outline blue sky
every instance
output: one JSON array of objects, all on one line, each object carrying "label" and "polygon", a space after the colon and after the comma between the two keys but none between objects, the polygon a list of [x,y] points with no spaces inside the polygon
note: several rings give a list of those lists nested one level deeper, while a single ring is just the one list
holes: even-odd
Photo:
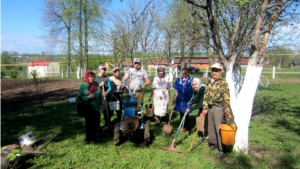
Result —
[{"label": "blue sky", "polygon": [[[14,51],[20,54],[28,53],[29,54],[40,54],[51,50],[46,46],[48,45],[42,40],[41,36],[43,35],[41,18],[42,16],[43,0],[1,0],[1,51]],[[117,0],[118,1],[113,0],[113,5],[120,6],[121,1]],[[51,51],[55,53],[60,53],[57,51]]]},{"label": "blue sky", "polygon": [[47,46],[41,38],[42,34],[41,23],[41,13],[42,15],[41,9],[43,4],[43,0],[2,0],[1,3],[1,51],[15,51],[20,54],[27,53],[38,53],[45,52],[48,50]]}]

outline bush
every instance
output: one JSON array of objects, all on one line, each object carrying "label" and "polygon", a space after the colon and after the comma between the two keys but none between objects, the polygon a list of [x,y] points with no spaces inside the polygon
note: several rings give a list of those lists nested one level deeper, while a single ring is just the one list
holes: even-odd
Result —
[{"label": "bush", "polygon": [[1,79],[5,78],[3,77],[6,76],[6,74],[5,70],[1,70]]},{"label": "bush", "polygon": [[18,75],[18,71],[15,69],[9,69],[11,70],[7,70],[6,73],[6,74],[14,79],[16,79]]}]

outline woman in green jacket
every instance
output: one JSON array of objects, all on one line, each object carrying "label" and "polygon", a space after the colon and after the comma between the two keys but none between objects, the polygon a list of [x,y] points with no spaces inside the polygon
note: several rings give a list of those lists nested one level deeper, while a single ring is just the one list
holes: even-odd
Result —
[{"label": "woman in green jacket", "polygon": [[[203,84],[199,78],[194,78],[192,82],[192,87],[194,91],[193,92],[193,96],[191,102],[188,103],[189,106],[188,107],[185,112],[186,113],[191,113],[193,111],[198,111],[197,116],[199,116],[202,111],[203,105],[203,101],[205,89],[205,85]],[[205,130],[204,136],[206,132],[206,136],[207,135],[207,131]],[[205,127],[204,127],[205,129],[207,128]],[[185,133],[188,134],[190,133]]]},{"label": "woman in green jacket", "polygon": [[80,86],[77,97],[77,102],[84,102],[89,103],[84,108],[86,113],[85,116],[86,136],[85,140],[88,144],[92,141],[96,142],[97,140],[96,133],[99,127],[100,123],[100,117],[99,110],[101,103],[101,91],[98,83],[94,80],[95,78],[95,74],[91,71],[90,71],[86,73],[85,79],[83,82]]}]

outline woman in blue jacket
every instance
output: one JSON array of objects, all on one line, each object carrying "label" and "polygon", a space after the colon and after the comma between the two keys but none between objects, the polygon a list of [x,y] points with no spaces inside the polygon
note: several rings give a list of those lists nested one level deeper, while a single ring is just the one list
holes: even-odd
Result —
[{"label": "woman in blue jacket", "polygon": [[[192,98],[193,94],[193,90],[192,85],[193,77],[190,77],[189,74],[189,70],[187,67],[183,67],[181,71],[182,75],[182,77],[177,78],[175,83],[174,83],[173,87],[175,90],[172,101],[173,101],[173,105],[176,104],[174,108],[175,113],[176,112],[180,112],[180,119],[182,120],[183,117],[185,112],[188,107],[188,102],[190,102]],[[183,127],[186,133],[186,135],[189,135],[190,130],[189,121],[189,114],[187,114],[184,122],[184,126]]]}]

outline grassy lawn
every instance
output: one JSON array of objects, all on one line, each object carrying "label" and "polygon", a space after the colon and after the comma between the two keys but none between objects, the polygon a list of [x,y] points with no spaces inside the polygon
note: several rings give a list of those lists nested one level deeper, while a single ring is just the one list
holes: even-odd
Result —
[{"label": "grassy lawn", "polygon": [[[83,141],[85,137],[85,132],[84,119],[76,117],[76,107],[74,103],[69,103],[66,101],[58,102],[47,105],[43,108],[38,107],[27,108],[20,111],[1,115],[1,146],[15,143],[19,145],[18,137],[28,132],[32,131],[37,139],[42,138],[48,135],[52,136],[58,134],[48,145],[39,151],[47,153],[43,155],[33,154],[22,154],[16,167],[25,168],[116,168],[152,168],[156,169],[165,168],[180,168],[184,169],[189,168],[300,168],[300,121],[299,117],[300,113],[300,85],[295,83],[272,83],[267,87],[259,87],[256,96],[253,110],[253,114],[249,130],[249,139],[250,150],[248,155],[244,155],[239,153],[234,152],[228,153],[226,158],[220,161],[216,157],[217,151],[207,151],[207,143],[198,144],[199,136],[195,139],[194,147],[190,152],[188,151],[194,135],[196,128],[193,128],[191,135],[186,137],[183,133],[179,134],[176,140],[176,148],[182,150],[184,153],[176,153],[162,149],[161,146],[169,146],[173,139],[176,130],[179,125],[179,116],[176,112],[171,123],[173,126],[173,133],[169,138],[162,135],[162,126],[153,126],[154,118],[144,118],[151,122],[151,144],[147,146],[132,137],[125,137],[125,141],[119,146],[114,146],[113,140],[113,136],[103,132],[97,133],[101,140],[98,144],[87,144]],[[34,147],[35,151],[48,140],[46,139]],[[148,103],[147,100],[150,88],[148,88],[145,95],[145,101],[144,105]],[[194,127],[196,112],[190,118]],[[103,118],[100,124],[104,124]]]}]

